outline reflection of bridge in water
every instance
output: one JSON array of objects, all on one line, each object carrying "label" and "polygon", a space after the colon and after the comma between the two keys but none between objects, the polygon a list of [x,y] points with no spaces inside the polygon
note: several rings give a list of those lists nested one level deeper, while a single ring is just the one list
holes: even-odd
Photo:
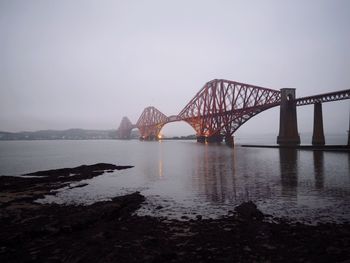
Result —
[{"label": "reflection of bridge in water", "polygon": [[[160,132],[164,125],[171,122],[184,121],[191,125],[196,132],[197,142],[221,142],[224,140],[229,145],[234,146],[233,135],[236,130],[251,118],[260,113],[273,107],[280,106],[280,128],[279,135],[277,139],[277,144],[300,144],[300,139],[297,127],[297,120],[296,107],[305,105],[314,104],[314,127],[312,145],[325,145],[322,115],[322,103],[348,99],[350,98],[350,90],[345,90],[311,96],[300,98],[295,98],[295,89],[287,89],[275,90],[227,80],[215,79],[205,84],[204,86],[180,112],[178,115],[173,115],[168,117],[153,106],[145,108],[135,125],[126,117],[123,118],[118,129],[118,138],[123,139],[130,139],[131,129],[138,128],[143,140],[157,140]],[[350,142],[350,134],[349,136],[348,145]]]}]

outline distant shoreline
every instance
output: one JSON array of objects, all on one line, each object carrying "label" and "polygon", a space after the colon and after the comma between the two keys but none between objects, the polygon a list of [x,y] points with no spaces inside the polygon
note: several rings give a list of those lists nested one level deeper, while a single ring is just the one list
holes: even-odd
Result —
[{"label": "distant shoreline", "polygon": [[[61,130],[44,130],[34,131],[10,132],[0,131],[0,141],[25,141],[48,140],[106,140],[117,139],[117,130],[112,129],[110,130],[89,130],[74,128],[75,129]],[[195,140],[197,136],[193,135],[183,136],[165,137],[160,140]],[[135,134],[136,135],[132,135],[130,139],[139,139],[139,135]]]},{"label": "distant shoreline", "polygon": [[11,141],[18,140],[16,141],[25,140],[85,140],[108,139],[117,139],[117,131],[112,129],[110,130],[96,130],[74,129],[70,129],[66,130],[43,130],[30,132],[26,131],[20,132],[6,132],[0,131],[0,141]]}]

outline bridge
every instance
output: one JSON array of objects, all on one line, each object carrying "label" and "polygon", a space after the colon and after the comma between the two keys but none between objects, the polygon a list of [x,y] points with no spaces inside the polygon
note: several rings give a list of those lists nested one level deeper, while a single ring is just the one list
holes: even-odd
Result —
[{"label": "bridge", "polygon": [[[215,79],[206,83],[203,87],[187,104],[177,115],[167,116],[153,106],[146,107],[135,125],[126,117],[123,118],[117,131],[118,138],[122,139],[126,139],[130,138],[131,130],[135,128],[139,128],[142,140],[158,140],[161,129],[169,122],[184,121],[191,125],[196,132],[197,142],[222,142],[224,139],[227,145],[234,146],[233,135],[235,131],[251,118],[260,113],[273,107],[280,106],[280,125],[279,134],[277,138],[277,143],[281,145],[286,145],[300,144],[300,139],[297,126],[297,120],[296,107],[299,106],[314,104],[314,127],[312,145],[325,145],[323,126],[322,111],[322,103],[350,99],[350,89],[321,94],[300,98],[296,98],[295,93],[295,89],[286,89],[276,90],[224,79]],[[350,133],[348,143],[350,145]]]}]

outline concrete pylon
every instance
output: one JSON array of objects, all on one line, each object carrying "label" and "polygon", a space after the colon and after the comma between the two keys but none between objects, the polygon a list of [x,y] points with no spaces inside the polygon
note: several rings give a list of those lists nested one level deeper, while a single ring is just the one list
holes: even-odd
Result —
[{"label": "concrete pylon", "polygon": [[316,102],[314,105],[314,123],[313,130],[312,145],[325,145],[325,139],[323,125],[322,107],[322,103],[320,102]]},{"label": "concrete pylon", "polygon": [[280,125],[279,134],[277,138],[277,144],[284,145],[296,145],[300,144],[300,137],[298,132],[297,123],[297,117],[295,97],[295,89],[284,88],[286,89],[281,89],[281,94],[280,117]]}]

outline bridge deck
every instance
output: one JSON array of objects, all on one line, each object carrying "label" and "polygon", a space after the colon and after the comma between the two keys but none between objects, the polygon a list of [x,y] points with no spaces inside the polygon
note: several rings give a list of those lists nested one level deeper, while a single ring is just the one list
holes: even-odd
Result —
[{"label": "bridge deck", "polygon": [[350,99],[350,89],[346,90],[344,90],[333,92],[322,94],[312,96],[297,98],[296,101],[297,106],[302,106],[307,105],[314,104],[317,102],[328,102],[337,101],[341,100]]}]

